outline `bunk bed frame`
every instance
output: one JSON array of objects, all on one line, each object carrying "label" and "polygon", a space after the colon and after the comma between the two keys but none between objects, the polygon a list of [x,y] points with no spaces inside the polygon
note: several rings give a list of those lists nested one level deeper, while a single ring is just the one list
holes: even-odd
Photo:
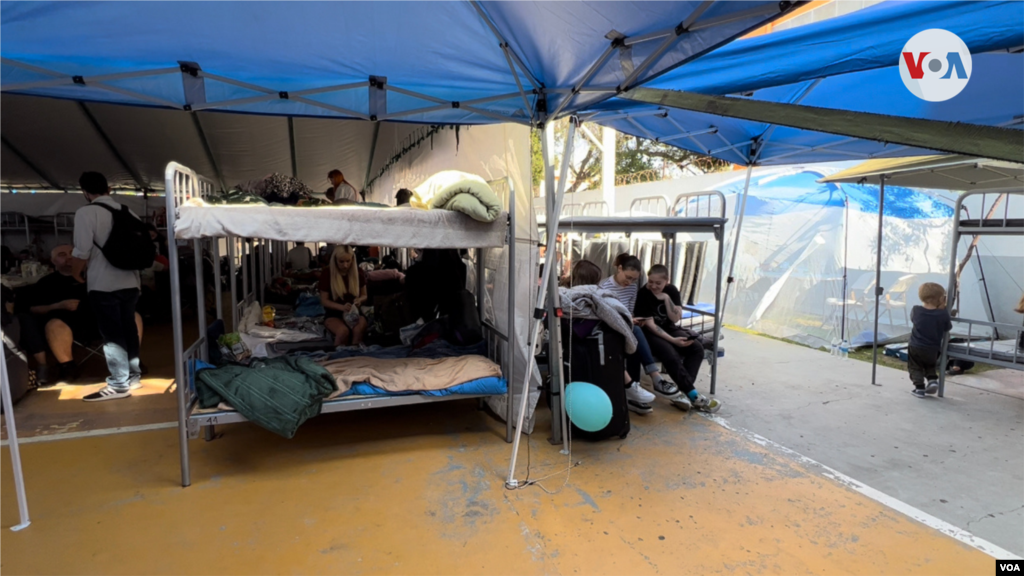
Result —
[{"label": "bunk bed frame", "polygon": [[[179,208],[192,198],[204,198],[215,191],[214,182],[175,162],[170,162],[166,169],[166,210],[171,281],[175,371],[182,486],[187,487],[191,482],[189,440],[198,438],[200,429],[205,429],[206,440],[213,440],[215,425],[247,422],[241,413],[226,410],[198,411],[198,398],[193,388],[195,361],[208,361],[206,308],[203,263],[204,243],[208,243],[214,262],[214,278],[217,320],[223,320],[220,259],[220,239],[225,240],[229,265],[233,328],[237,331],[242,312],[252,301],[264,302],[264,289],[276,272],[283,271],[287,242],[267,239],[241,239],[231,235],[193,238],[198,316],[198,337],[186,348],[183,330],[179,257],[175,224]],[[503,192],[508,200],[508,217],[504,245],[508,250],[508,288],[507,333],[503,334],[485,315],[486,268],[484,253],[477,246],[475,258],[477,286],[476,297],[489,358],[499,364],[507,385],[506,442],[512,442],[513,398],[513,381],[516,338],[515,333],[515,193],[511,180],[506,179],[490,182],[500,196]],[[328,413],[476,398],[482,402],[487,395],[454,394],[442,396],[410,395],[343,397],[323,401],[321,413]],[[258,276],[250,282],[249,259],[258,263]],[[238,292],[236,257],[241,260],[241,296]],[[307,238],[308,242],[324,241],[324,238]]]},{"label": "bunk bed frame", "polygon": [[[665,246],[665,254],[673,279],[676,271],[676,238],[679,233],[712,235],[717,243],[716,289],[714,310],[707,310],[684,305],[684,311],[696,317],[710,317],[713,321],[712,333],[713,347],[709,360],[711,367],[709,392],[715,395],[722,319],[718,312],[721,308],[723,263],[724,259],[724,231],[727,220],[725,216],[725,200],[721,191],[712,191],[681,193],[672,204],[665,216],[585,216],[561,215],[557,229],[563,234],[624,234],[629,238],[635,233],[652,233],[661,235]],[[553,366],[562,366],[561,351],[558,334],[552,334],[552,354],[558,354],[558,363]],[[561,397],[552,397],[552,414],[559,414],[562,408],[558,403]],[[560,385],[561,376],[560,371],[553,371],[552,385],[552,390]],[[561,443],[560,430],[556,430],[552,443]],[[706,199],[706,215],[702,215],[701,199]],[[659,197],[658,206],[668,205],[664,198]],[[653,202],[649,199],[637,199],[642,202]]]},{"label": "bunk bed frame", "polygon": [[[953,328],[966,328],[967,336],[965,342],[951,342],[952,338],[948,335],[944,340],[940,363],[938,396],[944,396],[945,382],[945,368],[949,359],[958,359],[1024,371],[1024,352],[1018,347],[1024,330],[1024,325],[1015,325],[963,318],[952,317]],[[964,192],[956,201],[950,256],[948,295],[957,295],[958,246],[962,236],[1003,235],[1024,237],[1024,218],[1009,218],[1009,196],[1024,197],[1024,189],[998,191],[989,190]],[[964,201],[973,196],[981,196],[981,218],[971,219],[961,219]],[[1004,194],[1008,196],[1003,204],[1003,215],[999,217],[990,209],[991,214],[986,213],[986,196],[991,195],[999,196]],[[997,339],[1013,334],[1009,351],[996,348]],[[952,314],[955,298],[949,296],[947,306]],[[987,344],[975,345],[975,337],[987,340]]]},{"label": "bunk bed frame", "polygon": [[28,217],[20,212],[9,211],[0,213],[0,232],[5,233],[23,233],[25,236],[26,247],[31,244],[30,221]]}]

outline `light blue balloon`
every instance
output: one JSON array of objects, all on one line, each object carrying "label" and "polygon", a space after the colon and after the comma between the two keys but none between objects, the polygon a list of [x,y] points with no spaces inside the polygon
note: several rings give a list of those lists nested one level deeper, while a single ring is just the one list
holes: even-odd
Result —
[{"label": "light blue balloon", "polygon": [[612,421],[612,403],[606,392],[594,384],[583,382],[574,382],[567,385],[565,391],[565,403],[567,413],[570,419],[578,428],[590,432],[596,432],[602,430]]}]

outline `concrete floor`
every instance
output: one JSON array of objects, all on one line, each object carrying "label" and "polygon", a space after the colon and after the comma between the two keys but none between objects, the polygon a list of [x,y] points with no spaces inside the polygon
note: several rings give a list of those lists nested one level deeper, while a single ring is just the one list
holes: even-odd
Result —
[{"label": "concrete floor", "polygon": [[726,330],[727,359],[720,367],[719,397],[726,403],[720,415],[733,425],[755,432],[1018,555],[1024,556],[1024,397],[1024,372],[1004,370],[947,379],[946,398],[917,399],[908,393],[912,387],[905,372],[878,367],[879,387],[871,386],[871,363],[833,358],[830,354],[732,330]]},{"label": "concrete floor", "polygon": [[[649,417],[637,419],[628,440],[573,444],[571,477],[562,471],[568,460],[537,436],[530,447],[532,478],[552,475],[540,485],[508,492],[503,485],[510,449],[503,441],[503,427],[469,401],[324,416],[308,423],[289,441],[249,425],[224,426],[224,437],[213,442],[193,441],[193,486],[179,487],[176,430],[163,430],[30,444],[22,448],[34,523],[19,533],[4,532],[0,545],[0,571],[13,574],[251,574],[255,573],[446,574],[989,574],[993,558],[875,502],[705,418],[663,406]],[[6,453],[2,465],[2,526],[15,524],[17,513]],[[525,475],[527,446],[520,472]]]},{"label": "concrete floor", "polygon": [[[1024,555],[1024,401],[1009,395],[1024,389],[1020,373],[991,372],[949,385],[946,399],[919,400],[910,395],[905,373],[880,367],[881,387],[870,387],[870,365],[730,330],[724,342],[729,354],[721,366],[718,396],[725,403],[720,422],[678,412],[661,402],[652,416],[636,418],[628,440],[574,445],[574,468],[566,486],[563,472],[536,486],[509,493],[503,487],[510,447],[502,441],[504,427],[466,402],[322,416],[306,424],[290,442],[248,425],[221,427],[226,436],[212,443],[193,441],[193,487],[179,488],[176,429],[28,444],[22,448],[34,524],[22,533],[2,533],[0,569],[14,573],[482,573],[897,573],[990,573],[993,559],[827,477],[819,467],[718,423],[759,434],[1018,555]],[[130,408],[173,397],[163,393],[103,404],[109,411],[83,413],[81,429],[145,420],[167,422],[166,407]],[[522,448],[520,478],[530,454],[533,478],[559,472],[567,461],[545,442],[547,412],[543,412],[530,450]],[[7,449],[2,457],[2,526],[17,523]],[[19,420],[68,418],[68,414],[43,414],[38,403],[19,406]],[[51,405],[89,407],[84,402],[51,400]]]},{"label": "concrete floor", "polygon": [[[14,407],[19,437],[24,439],[65,434],[80,434],[126,427],[149,426],[156,424],[177,422],[177,402],[172,388],[174,376],[172,345],[173,331],[170,323],[147,325],[139,355],[148,370],[142,381],[143,388],[133,391],[132,398],[116,402],[84,403],[81,398],[103,387],[108,373],[102,355],[91,356],[82,366],[80,378],[70,385],[61,385],[48,390],[31,391]],[[184,330],[185,336],[195,338],[195,321],[185,323]],[[83,357],[82,348],[75,347],[75,354],[80,361]],[[0,432],[0,437],[6,440],[7,434],[5,426]]]}]

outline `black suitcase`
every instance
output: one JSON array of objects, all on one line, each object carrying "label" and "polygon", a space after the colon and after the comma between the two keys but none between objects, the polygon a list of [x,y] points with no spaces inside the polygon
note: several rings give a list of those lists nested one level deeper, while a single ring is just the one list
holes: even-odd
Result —
[{"label": "black suitcase", "polygon": [[[573,382],[586,382],[598,386],[608,394],[612,404],[612,420],[604,429],[594,432],[588,432],[571,425],[572,438],[595,441],[613,437],[626,438],[630,430],[630,421],[624,381],[625,359],[625,337],[602,322],[597,324],[589,334],[581,338],[577,332],[572,331],[568,320],[562,320],[562,341],[565,384]],[[577,324],[587,321],[575,320]]]}]

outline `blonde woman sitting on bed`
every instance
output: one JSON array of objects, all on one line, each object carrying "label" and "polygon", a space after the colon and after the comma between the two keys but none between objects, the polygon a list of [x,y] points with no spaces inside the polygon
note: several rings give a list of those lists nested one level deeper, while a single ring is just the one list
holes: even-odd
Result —
[{"label": "blonde woman sitting on bed", "polygon": [[334,336],[334,346],[361,345],[368,326],[366,318],[360,314],[359,308],[367,299],[366,275],[356,264],[354,249],[348,246],[337,246],[332,253],[329,266],[325,267],[321,275],[318,286],[321,302],[325,309],[325,326]]}]

